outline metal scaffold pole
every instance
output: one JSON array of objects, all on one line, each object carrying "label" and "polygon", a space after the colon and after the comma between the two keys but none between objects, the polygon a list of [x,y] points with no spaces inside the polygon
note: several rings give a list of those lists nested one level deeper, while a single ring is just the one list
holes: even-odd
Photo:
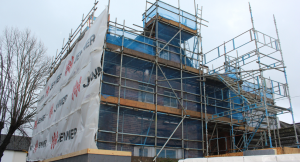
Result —
[{"label": "metal scaffold pole", "polygon": [[[261,70],[260,73],[260,78],[262,86],[263,99],[263,103],[265,110],[265,114],[267,122],[267,126],[269,139],[271,149],[273,147],[272,144],[271,133],[269,121],[269,115],[268,113],[266,99],[267,101],[266,92],[265,81],[263,76],[263,72]],[[254,37],[254,38],[256,49],[255,53],[256,53],[258,60],[259,69],[263,69],[261,67],[260,59],[261,59],[259,50],[257,42],[257,38],[256,31],[254,26],[254,22],[251,8],[250,3],[249,1],[249,7],[251,19],[252,26]]]},{"label": "metal scaffold pole", "polygon": [[295,134],[295,138],[297,146],[298,149],[299,147],[299,142],[297,133],[296,128],[294,117],[294,115],[292,105],[290,94],[288,81],[287,78],[286,70],[284,60],[282,51],[281,44],[279,37],[279,34],[276,21],[275,16],[276,15],[273,15],[274,23],[276,31],[277,38],[279,47],[279,51],[281,56],[281,60],[284,68],[283,68],[286,84],[287,93],[290,107],[290,112],[292,116],[292,120]]},{"label": "metal scaffold pole", "polygon": [[[150,34],[150,38],[151,36],[154,25],[155,24],[155,36],[156,40],[155,41],[156,45],[156,49],[155,62],[156,71],[155,90],[156,88],[155,95],[156,98],[155,103],[155,150],[156,150],[157,150],[157,133],[158,123],[157,125],[158,119],[158,113],[157,109],[158,99],[158,93],[157,95],[158,89],[158,59],[159,55],[158,50],[159,52],[158,35],[158,1],[160,0],[156,0],[156,9],[155,23],[153,21],[153,23],[152,28]],[[156,161],[156,157],[158,156],[156,151],[155,151],[155,158],[153,161],[157,162]]]}]

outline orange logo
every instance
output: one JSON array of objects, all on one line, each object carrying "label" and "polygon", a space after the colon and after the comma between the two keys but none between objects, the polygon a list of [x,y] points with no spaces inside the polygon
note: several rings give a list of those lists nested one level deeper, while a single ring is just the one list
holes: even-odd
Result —
[{"label": "orange logo", "polygon": [[65,76],[66,76],[68,72],[70,72],[71,69],[74,61],[74,56],[72,56],[71,59],[71,61],[69,61],[66,67]]},{"label": "orange logo", "polygon": [[38,140],[35,145],[34,152],[33,150],[34,154],[37,150],[38,146]]},{"label": "orange logo", "polygon": [[52,104],[49,115],[49,118],[51,118],[51,116],[53,113],[53,108],[54,104]]},{"label": "orange logo", "polygon": [[47,98],[50,88],[48,85],[46,92],[46,96]]},{"label": "orange logo", "polygon": [[72,99],[73,101],[74,99],[74,94],[77,98],[78,92],[80,92],[80,86],[82,77],[80,77],[79,81],[76,81],[76,83],[73,88]]},{"label": "orange logo", "polygon": [[34,125],[34,129],[38,128],[37,127],[37,120],[36,120]]},{"label": "orange logo", "polygon": [[55,131],[53,137],[52,135],[52,140],[51,149],[55,149],[54,148],[57,143],[58,135],[58,131],[56,134]]}]

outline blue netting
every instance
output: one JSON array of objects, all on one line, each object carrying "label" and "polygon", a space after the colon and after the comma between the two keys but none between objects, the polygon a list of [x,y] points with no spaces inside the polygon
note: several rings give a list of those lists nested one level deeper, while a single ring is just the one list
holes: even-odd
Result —
[{"label": "blue netting", "polygon": [[[155,89],[156,66],[151,62],[123,55],[122,68],[121,67],[121,55],[113,52],[105,51],[104,70],[102,89],[103,97],[118,97],[119,93],[119,75],[121,70],[121,86],[120,98],[153,104],[157,103],[160,106],[182,109],[174,94],[167,82],[158,81],[157,92],[157,101],[155,101]],[[118,149],[132,151],[137,147],[141,148],[139,157],[144,155],[146,150],[151,148],[154,149],[155,142],[154,138],[155,132],[155,113],[150,111],[136,110],[120,107],[118,116],[118,110],[117,106],[100,105],[99,128],[97,147],[102,148],[110,148],[115,149],[116,137],[118,142]],[[182,79],[183,96],[181,96],[181,80],[170,80],[171,85],[178,97],[183,99],[183,106],[188,110],[200,112],[202,103],[202,110],[204,113],[204,97],[201,104],[200,90],[200,86],[204,86],[198,77],[196,78]],[[178,148],[182,148],[182,139],[185,139],[184,148],[202,149],[202,130],[201,121],[189,119],[185,119],[183,123],[184,128],[182,133],[182,126],[179,127],[166,147]],[[207,98],[207,113],[212,114],[228,111],[230,106],[228,101],[229,93],[232,97],[234,94],[220,82],[212,80],[207,80],[205,86]],[[161,113],[157,113],[157,146],[161,146],[166,142],[166,138],[170,136],[182,118]],[[160,65],[162,72],[158,68],[158,80],[164,80],[163,73],[169,79],[180,78],[181,74],[179,70],[174,69]],[[241,105],[241,99],[237,97],[232,99],[232,103],[235,108]],[[196,75],[185,72],[181,72],[183,77],[194,77]],[[165,149],[161,157],[173,156],[171,152],[167,153]],[[240,113],[232,115],[234,119],[239,119],[243,116]],[[200,153],[196,151],[193,154],[189,153],[189,157]],[[116,131],[117,123],[119,121],[119,127]],[[104,141],[114,143],[112,144],[104,143]],[[115,132],[119,132],[118,139]],[[199,140],[192,142],[188,140]],[[142,147],[147,147],[144,151]]]},{"label": "blue netting", "polygon": [[[120,46],[123,44],[124,47],[127,48],[144,53],[152,55],[156,55],[156,44],[154,40],[144,36],[135,34],[127,31],[123,31],[123,29],[120,29],[114,26],[109,26],[109,32],[107,35],[107,42],[113,44]],[[191,67],[198,68],[199,66],[198,56],[194,53],[198,51],[197,45],[198,41],[195,36],[188,33],[182,31],[181,34],[181,46],[193,52],[182,50],[181,53],[183,55],[182,59],[182,63],[186,65]],[[161,58],[180,63],[180,43],[179,38],[180,38],[179,34],[169,43],[173,45],[166,46],[160,53]],[[159,44],[159,50],[161,50],[169,40],[171,40],[174,35],[178,32],[178,29],[172,27],[161,23],[159,23],[159,31],[158,29],[160,43]],[[189,57],[196,59],[195,61],[187,57]],[[122,40],[124,35],[124,41]]]},{"label": "blue netting", "polygon": [[[211,114],[215,114],[230,110],[230,104],[228,98],[229,98],[231,97],[231,101],[232,103],[231,108],[233,108],[235,109],[240,107],[242,103],[242,102],[241,98],[237,97],[232,97],[235,96],[237,95],[235,94],[227,88],[224,89],[225,86],[219,82],[215,82],[211,81],[210,82],[206,82],[206,95],[208,96],[207,99],[207,113]],[[243,119],[243,117],[241,113],[237,113],[232,115],[233,119],[237,119],[239,120]],[[230,93],[230,97],[229,97],[229,93]],[[227,101],[222,101],[225,100]]]},{"label": "blue netting", "polygon": [[[117,142],[118,144],[118,150],[127,151],[131,151],[134,156],[144,156],[153,157],[160,149],[159,147],[155,149],[155,113],[151,111],[136,110],[120,107],[118,116],[118,107],[101,104],[100,107],[99,122],[98,126],[99,130],[97,137],[97,146],[99,149],[114,150]],[[182,147],[182,140],[184,137],[185,143],[185,148],[202,149],[202,130],[201,121],[187,118],[183,123],[185,128],[182,135],[182,126],[180,126],[166,146],[167,148],[162,151],[159,157],[164,158],[183,158],[178,153]],[[181,120],[181,117],[172,116],[162,113],[157,113],[157,146],[162,146],[164,145],[168,138],[174,130]],[[118,121],[118,137],[116,142],[117,123]]]},{"label": "blue netting", "polygon": [[155,41],[149,38],[126,31],[123,32],[123,30],[113,26],[109,26],[109,32],[106,37],[107,42],[113,44],[120,46],[122,46],[122,40],[124,35],[124,40],[123,45],[126,49],[127,48],[137,51],[152,55],[155,55],[156,51],[155,45]]},{"label": "blue netting", "polygon": [[[243,81],[243,84],[241,85],[243,90],[247,92],[261,96],[263,96],[263,92],[261,92],[259,91],[260,87],[260,85],[252,83],[247,81]],[[266,91],[266,97],[270,99],[272,99],[272,88],[267,88],[265,85]],[[233,67],[227,67],[226,70],[226,72],[236,72],[236,69]],[[227,76],[234,79],[238,79],[237,75],[235,74],[227,74]]]},{"label": "blue netting", "polygon": [[[182,24],[194,30],[196,30],[196,20],[195,16],[189,13],[182,10],[180,10],[163,2],[157,2],[152,6],[150,7],[146,13],[147,19],[146,18],[146,23],[149,21],[158,13],[158,15],[169,20],[176,21],[174,22],[179,22],[180,20],[181,24]],[[156,3],[158,4],[158,8],[156,7]],[[143,14],[143,18],[144,20],[144,16]]]}]

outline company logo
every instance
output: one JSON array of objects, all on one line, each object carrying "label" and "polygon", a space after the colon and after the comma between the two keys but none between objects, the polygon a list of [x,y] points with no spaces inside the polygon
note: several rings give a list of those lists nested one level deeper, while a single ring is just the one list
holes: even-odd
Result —
[{"label": "company logo", "polygon": [[75,135],[76,137],[77,132],[77,128],[73,128],[73,129],[67,131],[59,134],[57,130],[56,134],[54,131],[54,135],[52,137],[51,149],[54,149],[56,144],[58,143],[56,142],[63,142],[65,141],[74,139]]},{"label": "company logo", "polygon": [[46,90],[46,97],[47,97],[49,93],[50,87],[48,86]]},{"label": "company logo", "polygon": [[51,149],[55,149],[54,148],[57,143],[58,135],[58,131],[56,134],[54,131],[54,135],[52,137]]},{"label": "company logo", "polygon": [[74,64],[78,61],[80,56],[81,56],[82,52],[82,50],[78,52],[75,57]]},{"label": "company logo", "polygon": [[49,93],[53,88],[60,80],[62,75],[62,73],[60,73],[56,78],[51,84],[51,85],[47,87],[46,92],[45,98],[46,97],[50,94]]},{"label": "company logo", "polygon": [[59,107],[63,105],[64,105],[65,101],[66,102],[68,95],[65,95],[64,97],[60,99],[58,103],[56,105],[56,109],[53,111],[56,112]]},{"label": "company logo", "polygon": [[38,145],[38,139],[35,145],[33,153],[35,153],[37,151]]},{"label": "company logo", "polygon": [[69,71],[70,72],[71,69],[74,61],[74,55],[73,57],[72,55],[71,60],[69,60],[68,64],[67,64],[65,72],[65,77]]},{"label": "company logo", "polygon": [[84,50],[88,48],[88,47],[92,45],[95,40],[95,34],[93,34],[86,42],[85,47],[84,45]]},{"label": "company logo", "polygon": [[88,87],[91,81],[93,81],[93,79],[97,79],[97,77],[99,77],[101,72],[101,68],[100,67],[96,67],[98,68],[95,68],[95,73],[93,72],[91,72],[90,76],[87,77],[87,84],[83,84],[83,88],[84,88]]},{"label": "company logo", "polygon": [[[35,153],[36,152],[38,148],[45,148],[47,145],[47,140],[41,141],[43,142],[38,142],[38,140],[37,140],[35,145],[34,148],[33,153]],[[32,150],[32,144],[30,147],[30,150]]]},{"label": "company logo", "polygon": [[75,129],[72,129],[68,131],[61,133],[60,134],[58,141],[59,142],[67,141],[68,140],[72,140],[75,136],[77,132],[77,128],[73,128]]},{"label": "company logo", "polygon": [[76,81],[76,83],[73,88],[72,99],[73,101],[74,99],[74,94],[77,98],[78,92],[80,92],[80,86],[82,77],[80,77],[79,81]]},{"label": "company logo", "polygon": [[37,120],[36,120],[34,125],[34,129],[38,128],[37,127]]},{"label": "company logo", "polygon": [[37,124],[39,124],[45,120],[46,116],[47,115],[43,115],[40,119],[39,117],[38,119],[37,122],[38,120]]},{"label": "company logo", "polygon": [[53,108],[54,104],[52,104],[49,114],[49,118],[51,118],[51,116],[53,113]]},{"label": "company logo", "polygon": [[44,121],[46,117],[46,114],[44,114],[44,115],[36,120],[34,125],[34,129],[38,128],[37,127],[37,125],[38,125]]},{"label": "company logo", "polygon": [[52,90],[54,86],[55,85],[60,81],[62,74],[61,72],[56,78],[56,80],[51,83],[50,91],[51,90]]}]

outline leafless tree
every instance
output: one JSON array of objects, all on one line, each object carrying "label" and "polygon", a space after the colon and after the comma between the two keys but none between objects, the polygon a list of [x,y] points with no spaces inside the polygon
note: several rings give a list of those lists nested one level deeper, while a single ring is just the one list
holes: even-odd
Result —
[{"label": "leafless tree", "polygon": [[32,127],[33,118],[37,111],[38,91],[44,86],[46,78],[49,73],[50,59],[45,55],[46,49],[41,41],[39,41],[31,34],[30,30],[21,31],[15,28],[6,28],[0,38],[0,133],[5,130],[7,134],[0,146],[0,160],[3,155],[3,153],[10,141],[10,140],[14,133],[19,132],[26,136],[27,136],[25,129]]}]

